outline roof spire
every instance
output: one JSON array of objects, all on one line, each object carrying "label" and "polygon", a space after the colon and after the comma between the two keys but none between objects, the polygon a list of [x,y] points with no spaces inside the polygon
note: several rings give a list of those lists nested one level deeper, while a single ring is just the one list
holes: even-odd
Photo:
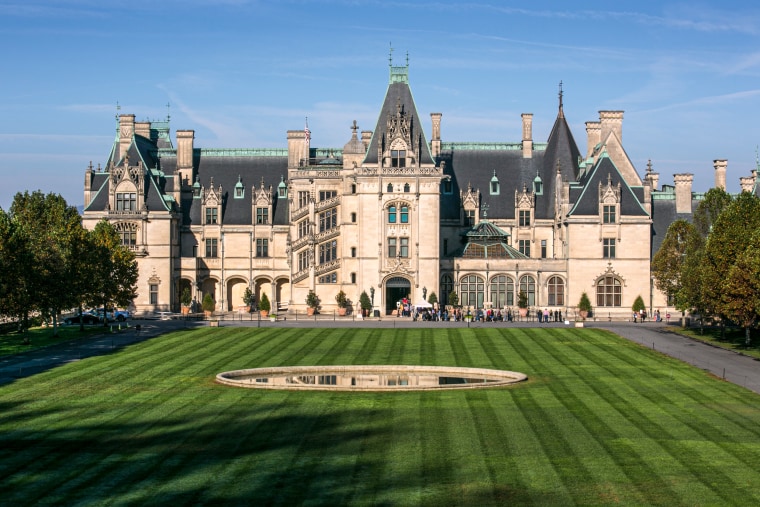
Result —
[{"label": "roof spire", "polygon": [[562,79],[559,83],[559,94],[558,92],[559,100],[559,115],[560,117],[564,117],[563,106],[563,84]]}]

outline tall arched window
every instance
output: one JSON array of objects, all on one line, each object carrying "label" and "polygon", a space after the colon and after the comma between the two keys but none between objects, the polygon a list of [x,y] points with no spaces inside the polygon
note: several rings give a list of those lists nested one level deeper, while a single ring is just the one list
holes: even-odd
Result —
[{"label": "tall arched window", "polygon": [[472,306],[476,308],[482,308],[484,299],[484,279],[476,275],[469,275],[462,278],[460,282],[460,304],[464,306]]},{"label": "tall arched window", "polygon": [[441,283],[440,294],[439,299],[444,305],[449,303],[449,295],[453,289],[453,280],[450,275],[444,274],[441,278]]},{"label": "tall arched window", "polygon": [[490,291],[491,301],[494,307],[502,308],[508,306],[512,306],[514,303],[514,283],[511,277],[503,275],[498,275],[491,279]]},{"label": "tall arched window", "polygon": [[548,305],[553,306],[565,306],[565,293],[563,280],[557,276],[552,276],[548,282]]},{"label": "tall arched window", "polygon": [[622,285],[619,279],[612,275],[608,275],[599,279],[596,284],[597,306],[618,307],[622,305]]},{"label": "tall arched window", "polygon": [[529,275],[525,275],[520,278],[519,286],[519,290],[525,292],[528,298],[528,305],[533,307],[536,303],[535,292],[536,283],[535,280],[536,279]]}]

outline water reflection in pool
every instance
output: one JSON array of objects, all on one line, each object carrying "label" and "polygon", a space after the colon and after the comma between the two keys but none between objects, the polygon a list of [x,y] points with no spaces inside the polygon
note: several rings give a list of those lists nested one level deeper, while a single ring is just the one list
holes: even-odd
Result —
[{"label": "water reflection in pool", "polygon": [[523,373],[509,371],[469,368],[421,366],[375,366],[280,367],[242,370],[220,373],[217,377],[217,381],[224,384],[250,388],[283,389],[368,390],[412,390],[473,388],[512,384],[527,379]]}]

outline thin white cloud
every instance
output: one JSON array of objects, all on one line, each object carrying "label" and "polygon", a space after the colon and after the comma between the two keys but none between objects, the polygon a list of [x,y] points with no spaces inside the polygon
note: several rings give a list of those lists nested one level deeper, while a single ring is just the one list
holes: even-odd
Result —
[{"label": "thin white cloud", "polygon": [[727,103],[735,102],[760,96],[760,88],[753,90],[749,90],[724,94],[702,97],[689,101],[669,104],[661,107],[634,111],[631,113],[641,114],[645,114],[665,111],[674,109],[693,108],[696,106],[712,106]]}]

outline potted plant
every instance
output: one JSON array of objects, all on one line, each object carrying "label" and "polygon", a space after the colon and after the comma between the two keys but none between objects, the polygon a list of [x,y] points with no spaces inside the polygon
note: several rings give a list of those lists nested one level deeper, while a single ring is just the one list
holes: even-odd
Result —
[{"label": "potted plant", "polygon": [[266,318],[271,308],[271,305],[266,293],[262,293],[259,305],[260,316]]},{"label": "potted plant", "polygon": [[243,301],[246,306],[246,311],[250,313],[254,305],[255,305],[256,297],[250,287],[246,287],[243,297]]},{"label": "potted plant", "polygon": [[525,291],[520,290],[518,294],[518,303],[519,313],[522,318],[526,317],[528,312],[528,297]]},{"label": "potted plant", "polygon": [[276,322],[277,320],[277,315],[275,313],[271,313],[270,315],[269,313],[269,318],[271,322]]},{"label": "potted plant", "polygon": [[320,305],[320,301],[318,297],[314,291],[310,290],[307,296],[305,301],[307,305],[307,315],[311,316],[315,314]]},{"label": "potted plant", "polygon": [[591,303],[586,292],[583,292],[580,299],[578,306],[579,314],[581,319],[585,320],[588,316],[591,309]]},{"label": "potted plant", "polygon": [[456,308],[459,304],[459,300],[457,292],[453,289],[449,294],[448,298],[448,302],[452,307]]},{"label": "potted plant", "polygon": [[429,303],[433,305],[433,307],[437,309],[438,305],[437,306],[438,300],[437,296],[434,290],[429,295],[427,300],[428,302]]},{"label": "potted plant", "polygon": [[192,302],[192,298],[190,290],[188,287],[185,287],[182,292],[180,297],[180,301],[182,308],[182,315],[188,315],[190,311],[190,306]]},{"label": "potted plant", "polygon": [[338,307],[338,314],[341,316],[345,316],[347,312],[348,300],[344,291],[340,290],[335,297]]},{"label": "potted plant", "polygon": [[206,293],[202,301],[202,307],[204,314],[206,318],[210,317],[213,313],[215,309],[215,302],[212,297],[210,293]]},{"label": "potted plant", "polygon": [[370,298],[364,290],[360,296],[359,301],[360,307],[362,311],[363,316],[368,316],[371,309],[372,305]]}]

